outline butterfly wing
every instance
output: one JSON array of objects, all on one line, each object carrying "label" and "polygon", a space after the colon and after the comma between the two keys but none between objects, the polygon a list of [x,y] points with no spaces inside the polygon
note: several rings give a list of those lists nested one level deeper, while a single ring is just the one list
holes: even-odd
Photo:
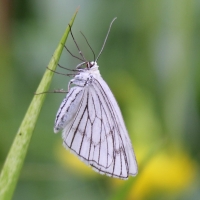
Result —
[{"label": "butterfly wing", "polygon": [[59,108],[56,116],[54,128],[54,132],[56,133],[63,129],[64,127],[68,126],[74,118],[80,105],[80,102],[82,98],[83,94],[83,89],[80,87],[74,86],[76,87],[72,87],[69,92],[64,99],[61,104]]},{"label": "butterfly wing", "polygon": [[72,94],[76,94],[78,99],[74,99],[75,95],[71,95],[71,98],[68,98],[65,111],[70,110],[72,105],[73,114],[68,119],[64,126],[63,133],[64,146],[68,148],[77,155],[86,163],[92,166],[94,170],[106,175],[125,179],[130,175],[137,175],[137,165],[130,140],[124,124],[122,116],[116,101],[108,86],[100,76],[98,79],[94,79],[93,83],[82,88],[73,90]]},{"label": "butterfly wing", "polygon": [[130,175],[134,176],[136,175],[138,170],[137,168],[137,164],[136,160],[129,136],[125,126],[121,112],[113,94],[112,93],[110,89],[104,80],[100,77],[99,78],[95,80],[95,82],[94,87],[96,92],[103,103],[106,114],[107,116],[111,115],[108,118],[110,130],[107,130],[112,133],[113,136],[114,152],[113,156],[114,160],[113,165],[108,169],[111,174],[111,176],[113,176],[121,178],[126,178]]}]

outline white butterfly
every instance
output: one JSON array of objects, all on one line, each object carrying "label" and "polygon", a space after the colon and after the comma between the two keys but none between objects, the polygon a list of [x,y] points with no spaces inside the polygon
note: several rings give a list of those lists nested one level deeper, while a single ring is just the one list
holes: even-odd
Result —
[{"label": "white butterfly", "polygon": [[[61,104],[56,116],[54,130],[55,133],[63,129],[62,135],[64,146],[68,148],[87,164],[91,166],[94,170],[102,174],[123,179],[127,179],[129,175],[134,176],[137,174],[137,164],[133,149],[118,105],[111,91],[106,83],[102,78],[98,69],[97,60],[91,62],[85,61],[77,66],[77,73],[69,83],[68,90],[69,91]],[[79,67],[86,63],[86,68],[80,69]],[[109,29],[103,47],[104,47],[110,29]],[[70,88],[71,83],[76,86]],[[112,24],[115,19],[111,23],[110,27]]]}]

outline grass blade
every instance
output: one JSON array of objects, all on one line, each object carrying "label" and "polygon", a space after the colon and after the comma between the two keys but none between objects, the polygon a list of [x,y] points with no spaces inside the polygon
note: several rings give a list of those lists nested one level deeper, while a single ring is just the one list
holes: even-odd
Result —
[{"label": "grass blade", "polygon": [[[21,124],[8,154],[0,175],[0,200],[10,200],[12,197],[16,186],[25,157],[29,146],[30,140],[36,124],[37,120],[45,98],[46,94],[39,95],[34,96],[25,116]],[[55,70],[63,49],[63,44],[65,44],[67,38],[70,30],[68,26],[60,42],[51,59],[49,63],[48,68]],[[48,91],[52,78],[54,73],[47,69],[40,83],[36,92],[37,93]],[[69,23],[71,27],[77,14],[78,10],[77,10]]]}]

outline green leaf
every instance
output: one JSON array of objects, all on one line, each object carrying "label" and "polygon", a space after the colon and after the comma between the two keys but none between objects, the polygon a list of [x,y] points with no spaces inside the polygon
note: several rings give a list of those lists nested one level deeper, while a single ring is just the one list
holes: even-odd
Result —
[{"label": "green leaf", "polygon": [[[11,147],[1,172],[0,179],[0,200],[10,200],[12,197],[22,168],[32,135],[41,109],[46,96],[44,92],[43,94],[37,95],[34,96],[25,116],[23,120]],[[54,70],[56,69],[58,61],[59,61],[62,51],[70,30],[68,26],[61,40],[50,61],[48,67],[49,69]],[[54,73],[47,69],[37,89],[36,94],[46,91],[48,91]],[[78,11],[78,9],[73,16],[69,24],[72,26]]]}]

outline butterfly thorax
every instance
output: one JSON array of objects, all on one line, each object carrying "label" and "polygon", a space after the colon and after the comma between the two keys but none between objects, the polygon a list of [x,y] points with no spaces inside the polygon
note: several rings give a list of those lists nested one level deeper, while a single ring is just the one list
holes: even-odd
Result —
[{"label": "butterfly thorax", "polygon": [[96,62],[91,61],[93,62],[87,62],[87,67],[82,69],[80,69],[79,74],[75,75],[75,76],[71,81],[71,83],[75,84],[75,85],[83,87],[84,86],[88,85],[92,83],[94,79],[98,79],[101,76],[99,71],[98,68],[99,67]]}]

